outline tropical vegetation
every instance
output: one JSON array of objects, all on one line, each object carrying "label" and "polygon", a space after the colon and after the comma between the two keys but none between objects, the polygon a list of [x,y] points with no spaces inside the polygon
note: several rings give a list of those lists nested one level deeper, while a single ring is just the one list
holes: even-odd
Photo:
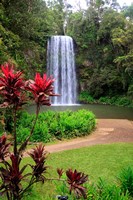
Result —
[{"label": "tropical vegetation", "polygon": [[[44,73],[42,77],[39,73],[36,73],[34,80],[25,80],[21,71],[15,71],[13,65],[7,63],[1,66],[2,73],[0,77],[0,94],[2,97],[3,102],[0,104],[0,108],[5,109],[10,109],[12,114],[12,121],[13,125],[12,132],[12,137],[10,143],[8,140],[8,136],[6,132],[1,135],[0,140],[0,161],[1,165],[0,170],[0,196],[5,195],[7,200],[21,200],[24,196],[34,184],[40,182],[45,183],[45,181],[50,179],[45,176],[47,169],[46,163],[47,153],[43,144],[40,144],[33,149],[28,155],[34,160],[34,164],[28,163],[23,166],[21,166],[23,155],[24,157],[24,152],[33,134],[39,116],[40,108],[43,105],[51,106],[50,96],[56,96],[59,94],[55,94],[53,90],[53,86],[54,78],[48,77]],[[67,115],[62,114],[62,115],[56,114],[56,121],[53,122],[53,113],[51,113],[52,117],[51,117],[49,122],[52,126],[50,127],[51,131],[54,131],[54,127],[59,129],[56,133],[58,137],[58,132],[63,135],[65,131],[67,135],[68,131],[70,133],[75,131],[77,134],[81,132],[86,133],[91,131],[95,126],[95,116],[91,113],[85,111],[81,111],[76,115],[70,112],[67,113]],[[64,182],[68,184],[70,196],[73,192],[76,199],[82,197],[85,199],[87,198],[87,191],[83,184],[88,181],[88,176],[83,173],[76,170],[69,169],[65,171],[66,179],[61,180],[61,177],[63,173],[63,170],[58,168],[57,171],[59,178],[57,179]],[[27,135],[23,129],[23,136],[19,131],[20,127],[17,128],[17,123],[21,124],[18,118],[18,111],[30,100],[35,101],[36,109],[36,113],[33,119],[31,120],[26,117],[26,121],[22,120],[22,129],[25,128],[23,123],[26,123],[26,128],[29,127]],[[42,120],[44,121],[50,113],[49,112],[46,116],[40,115],[40,123],[37,127],[38,133],[36,130],[35,135],[40,136],[42,133],[45,137],[45,130],[40,127]],[[74,117],[80,117],[79,124],[75,123]],[[26,173],[25,171],[29,166],[31,169],[30,173]],[[59,124],[60,125],[56,125],[60,117]],[[18,135],[22,136],[20,141]],[[43,136],[38,140],[42,140]],[[18,146],[18,142],[20,142],[20,146]],[[64,126],[62,125],[64,120]],[[9,148],[12,146],[14,148]]]},{"label": "tropical vegetation", "polygon": [[[34,165],[27,164],[20,169],[20,164],[22,160],[24,150],[25,150],[29,140],[33,133],[35,125],[36,124],[41,104],[42,105],[50,105],[50,96],[56,96],[53,91],[52,83],[55,81],[51,78],[48,78],[45,73],[42,78],[39,73],[36,73],[35,80],[29,80],[25,81],[22,77],[22,71],[14,71],[14,67],[8,63],[1,66],[2,73],[0,77],[0,92],[3,101],[0,107],[6,109],[10,108],[12,112],[13,120],[13,138],[10,143],[7,140],[7,135],[5,132],[0,138],[0,160],[2,164],[0,168],[0,194],[1,196],[5,195],[8,200],[18,200],[22,199],[24,195],[30,187],[34,184],[38,182],[44,182],[45,178],[44,174],[46,170],[45,162],[47,153],[43,145],[41,144],[34,149],[29,155],[31,156],[35,163]],[[36,116],[33,123],[28,135],[25,139],[21,144],[18,148],[17,131],[16,127],[17,121],[17,113],[20,108],[28,101],[28,97],[25,91],[31,91],[32,94],[36,104]],[[28,165],[31,167],[32,171],[31,173],[23,174]],[[30,177],[26,186],[24,186],[21,182]],[[9,149],[12,144],[13,148],[13,151]]]},{"label": "tropical vegetation", "polygon": [[[3,126],[6,125],[4,129],[12,133],[11,139],[5,132],[0,138],[0,196],[9,200],[18,200],[25,198],[25,194],[32,192],[32,186],[39,182],[44,183],[48,180],[60,181],[61,185],[57,188],[62,194],[56,198],[61,199],[64,195],[70,199],[84,198],[89,199],[116,199],[123,200],[132,199],[133,183],[133,171],[130,167],[123,170],[118,178],[118,185],[108,185],[102,180],[95,184],[88,184],[88,176],[82,170],[88,168],[91,161],[86,163],[81,170],[69,168],[65,170],[61,167],[57,169],[58,178],[53,179],[45,176],[48,168],[46,164],[47,157],[47,153],[43,143],[35,147],[29,154],[32,160],[24,165],[22,163],[24,152],[29,141],[50,141],[51,137],[59,139],[85,135],[91,132],[95,127],[95,116],[91,113],[83,110],[73,114],[71,111],[60,113],[50,112],[39,115],[40,107],[44,105],[50,106],[50,96],[57,96],[53,90],[53,78],[48,78],[44,72],[46,72],[47,42],[51,35],[70,35],[74,40],[76,59],[78,86],[80,94],[79,100],[85,103],[96,102],[112,104],[132,107],[133,103],[133,5],[120,7],[116,0],[86,0],[86,9],[83,9],[78,3],[76,9],[69,3],[64,0],[2,0],[0,3],[0,64],[2,64],[0,71],[0,107],[1,121],[0,132],[3,132]],[[36,108],[36,114],[32,116],[18,111],[30,100],[35,102]],[[111,160],[112,172],[116,165],[116,160]],[[42,122],[42,118],[50,121],[40,123],[38,119]],[[99,165],[101,160],[97,161],[95,167]],[[127,153],[124,148],[126,155],[124,157],[128,159]],[[24,78],[22,71],[27,75]],[[117,161],[118,162],[119,158],[117,153]],[[110,159],[109,155],[105,157]],[[96,159],[94,153],[93,158]],[[22,118],[19,117],[22,113]],[[104,159],[104,166],[106,164]]]},{"label": "tropical vegetation", "polygon": [[71,4],[63,0],[32,0],[34,1],[27,0],[17,1],[2,0],[0,4],[0,62],[1,64],[8,61],[14,64],[26,73],[26,77],[33,77],[36,71],[43,73],[46,69],[47,40],[52,35],[62,35],[64,34],[72,36],[74,40],[75,46],[77,73],[79,87],[79,91],[86,92],[96,100],[102,97],[108,97],[108,99],[114,97],[127,98],[127,101],[132,101],[133,97],[133,37],[132,39],[133,31],[133,5],[120,7],[116,0],[111,0],[107,1],[103,0],[92,0],[90,1],[86,0],[86,9],[83,9],[80,4],[77,4],[76,10]]}]

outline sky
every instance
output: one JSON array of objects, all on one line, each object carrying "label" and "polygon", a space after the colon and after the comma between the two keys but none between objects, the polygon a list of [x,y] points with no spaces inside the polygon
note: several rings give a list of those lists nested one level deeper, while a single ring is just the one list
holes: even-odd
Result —
[{"label": "sky", "polygon": [[[84,9],[86,4],[85,1],[86,0],[67,0],[67,2],[74,5],[78,2],[80,1],[81,6],[82,6]],[[117,0],[117,2],[121,5],[119,6],[123,6],[124,2],[126,5],[131,5],[132,2],[133,4],[133,0]]]},{"label": "sky", "polygon": [[131,5],[132,2],[133,4],[133,0],[117,0],[118,2],[121,6],[125,3],[127,4],[125,5]]}]

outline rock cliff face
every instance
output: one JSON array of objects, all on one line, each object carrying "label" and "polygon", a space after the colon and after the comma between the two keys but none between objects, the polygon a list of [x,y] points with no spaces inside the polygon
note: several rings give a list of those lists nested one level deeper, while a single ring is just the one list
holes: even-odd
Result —
[{"label": "rock cliff face", "polygon": [[[77,73],[79,88],[79,92],[86,91],[88,87],[89,83],[89,81],[93,72],[93,67],[94,69],[93,63],[85,58],[81,60],[80,61],[77,57],[76,62],[77,62],[76,64],[78,65],[77,69],[78,67]],[[78,58],[78,55],[77,56]]]}]

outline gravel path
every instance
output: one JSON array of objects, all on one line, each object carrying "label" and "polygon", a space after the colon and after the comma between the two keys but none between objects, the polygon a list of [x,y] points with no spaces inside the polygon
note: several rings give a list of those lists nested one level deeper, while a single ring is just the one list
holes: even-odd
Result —
[{"label": "gravel path", "polygon": [[111,143],[122,142],[133,143],[133,121],[126,120],[126,119],[122,120],[118,119],[98,119],[97,122],[97,127],[95,131],[90,135],[83,138],[81,138],[73,139],[69,141],[59,142],[58,144],[50,145],[46,146],[46,150],[51,153],[53,152],[57,152],[70,149],[74,149],[82,147],[94,145],[99,144],[106,144]]}]

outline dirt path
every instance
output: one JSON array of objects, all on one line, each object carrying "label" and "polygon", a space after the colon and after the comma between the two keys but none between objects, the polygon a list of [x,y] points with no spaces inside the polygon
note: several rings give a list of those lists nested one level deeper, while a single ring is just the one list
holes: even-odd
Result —
[{"label": "dirt path", "polygon": [[90,135],[83,138],[71,139],[73,140],[62,142],[57,143],[59,144],[50,145],[46,146],[46,150],[51,153],[53,152],[57,152],[70,149],[74,149],[82,147],[94,145],[99,144],[103,144],[120,142],[124,142],[133,143],[133,121],[126,120],[112,119],[98,119],[97,122],[97,127],[95,131]]}]

